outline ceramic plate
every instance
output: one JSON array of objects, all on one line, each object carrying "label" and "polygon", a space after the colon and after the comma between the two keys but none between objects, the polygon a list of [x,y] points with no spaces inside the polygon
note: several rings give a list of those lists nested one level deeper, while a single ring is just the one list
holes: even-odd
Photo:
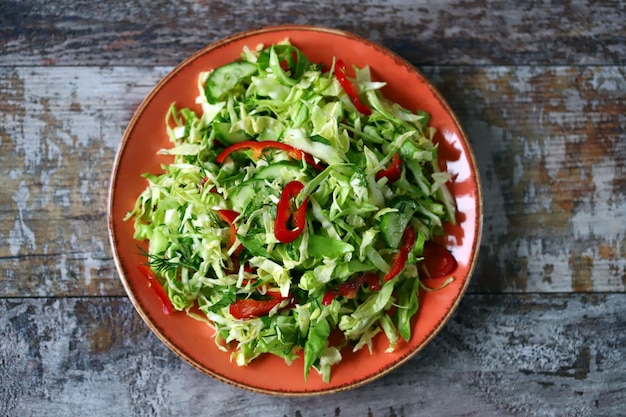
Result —
[{"label": "ceramic plate", "polygon": [[[446,102],[430,83],[408,62],[377,44],[352,34],[323,28],[296,26],[279,26],[241,33],[212,44],[185,60],[161,81],[141,104],[128,126],[115,161],[110,185],[108,222],[113,253],[122,282],[135,308],[154,333],[171,349],[183,359],[203,372],[227,383],[253,391],[284,396],[302,396],[336,392],[360,386],[381,377],[404,363],[424,347],[446,323],[459,303],[466,289],[476,261],[482,224],[480,184],[474,156],[463,130]],[[382,334],[374,340],[372,355],[365,349],[353,354],[350,349],[344,349],[342,362],[333,368],[331,382],[325,384],[317,373],[312,371],[306,383],[303,378],[303,362],[299,359],[289,366],[281,359],[271,356],[261,357],[245,368],[230,362],[228,353],[218,350],[213,339],[213,329],[183,314],[164,315],[159,300],[144,278],[136,269],[137,264],[145,262],[133,237],[133,222],[123,222],[124,215],[131,210],[137,197],[147,185],[141,174],[147,172],[158,173],[166,157],[157,155],[157,151],[170,145],[164,127],[164,117],[171,103],[199,110],[195,103],[198,73],[238,59],[244,46],[253,48],[260,44],[268,45],[287,39],[302,50],[312,62],[332,63],[333,56],[342,59],[347,65],[370,66],[373,78],[388,83],[383,92],[385,96],[410,109],[423,109],[431,113],[431,123],[438,131],[436,139],[440,147],[440,162],[455,176],[450,188],[456,199],[459,212],[457,225],[446,229],[447,234],[443,240],[459,263],[454,282],[442,289],[422,294],[420,309],[414,320],[413,336],[410,342],[399,345],[394,353],[384,353],[389,343]]]}]

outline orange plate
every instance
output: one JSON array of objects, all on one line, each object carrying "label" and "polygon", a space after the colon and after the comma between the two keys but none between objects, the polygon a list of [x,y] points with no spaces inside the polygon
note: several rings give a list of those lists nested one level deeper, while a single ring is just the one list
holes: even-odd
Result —
[{"label": "orange plate", "polygon": [[[360,386],[376,379],[403,364],[431,340],[448,320],[465,292],[476,261],[482,225],[482,202],[478,172],[472,150],[462,129],[447,103],[422,74],[399,56],[372,42],[349,33],[322,28],[303,26],[277,26],[234,35],[211,45],[185,60],[160,82],[142,103],[127,128],[114,164],[109,193],[108,223],[113,253],[122,282],[135,308],[154,333],[172,350],[196,368],[224,382],[253,391],[283,396],[302,396],[336,392]],[[247,367],[239,367],[229,361],[229,353],[218,350],[213,339],[213,330],[208,326],[181,313],[168,316],[163,314],[160,301],[135,266],[146,261],[138,252],[137,242],[133,240],[133,222],[123,219],[147,184],[140,174],[147,172],[158,173],[166,157],[156,155],[158,150],[171,146],[164,128],[164,119],[170,104],[200,110],[195,103],[198,74],[238,59],[244,46],[253,48],[260,44],[268,46],[287,38],[313,61],[331,64],[333,57],[341,58],[347,65],[370,66],[373,79],[388,82],[383,92],[385,96],[412,110],[423,109],[431,114],[431,124],[437,129],[441,162],[456,177],[450,187],[459,207],[458,226],[448,227],[444,241],[459,263],[453,283],[437,291],[423,293],[410,342],[401,344],[394,353],[385,353],[388,343],[383,334],[375,337],[372,356],[366,348],[353,354],[349,348],[342,351],[343,361],[332,369],[331,383],[324,383],[316,372],[312,370],[307,383],[303,377],[303,361],[298,359],[290,367],[281,359],[269,355],[259,358]]]}]

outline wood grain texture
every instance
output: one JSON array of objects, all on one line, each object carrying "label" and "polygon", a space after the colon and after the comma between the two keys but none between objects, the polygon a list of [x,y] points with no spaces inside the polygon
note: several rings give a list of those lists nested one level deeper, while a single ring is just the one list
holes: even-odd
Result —
[{"label": "wood grain texture", "polygon": [[0,237],[6,244],[0,245],[0,294],[21,296],[118,294],[122,292],[110,252],[106,226],[107,192],[113,161],[124,130],[136,107],[169,68],[101,68],[55,67],[47,69],[0,68],[0,171],[6,180],[0,195]]},{"label": "wood grain texture", "polygon": [[479,267],[474,288],[489,291],[625,291],[626,281],[626,189],[626,67],[444,67],[422,69],[449,101],[466,129],[477,156],[485,194],[485,230]]},{"label": "wood grain texture", "polygon": [[[471,139],[483,180],[485,228],[478,267],[470,292],[560,292],[623,291],[626,287],[626,135],[626,67],[421,67],[452,105]],[[123,290],[116,274],[107,239],[106,222],[107,188],[113,160],[124,129],[138,104],[171,67],[22,67],[0,69],[0,172],[6,183],[0,191],[0,239],[7,243],[0,246],[0,296],[123,295]]]},{"label": "wood grain texture", "polygon": [[409,416],[619,416],[626,398],[626,323],[626,294],[608,295],[471,295],[466,297],[454,317],[432,343],[404,366],[383,378],[356,390],[322,397],[284,399],[247,392],[216,381],[192,368],[173,354],[152,335],[125,298],[0,299],[0,328],[4,336],[0,348],[0,365],[3,378],[0,390],[0,416],[39,415],[68,417],[89,415],[134,416],[204,415],[219,416],[352,416],[356,417]]},{"label": "wood grain texture", "polygon": [[245,1],[236,3],[220,0],[140,1],[91,1],[1,0],[0,5],[0,65],[175,65],[197,50],[214,41],[237,32],[278,24],[308,24],[347,30],[381,43],[418,65],[472,64],[525,65],[531,64],[622,65],[626,63],[626,27],[624,23],[626,5],[623,1],[523,2],[504,0],[484,2],[470,1],[415,2],[407,0],[363,1],[350,0],[285,2]]}]

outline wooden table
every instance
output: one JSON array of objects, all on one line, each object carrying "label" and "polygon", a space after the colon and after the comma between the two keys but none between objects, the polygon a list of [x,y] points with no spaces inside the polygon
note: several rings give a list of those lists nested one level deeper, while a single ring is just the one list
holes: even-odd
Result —
[{"label": "wooden table", "polygon": [[[616,416],[626,414],[626,31],[626,4],[620,1],[524,2],[505,0],[487,2],[443,1],[430,4],[399,0],[256,2],[157,0],[151,2],[0,0],[0,286],[0,416],[138,416],[201,415],[224,416]],[[313,24],[351,31],[381,43],[414,63],[440,90],[460,117],[475,151],[483,180],[485,224],[479,262],[468,292],[454,316],[436,339],[405,366],[362,388],[329,396],[284,399],[243,391],[207,377],[178,358],[148,330],[125,295],[112,260],[106,229],[107,188],[114,156],[130,116],[155,83],[184,58],[213,41],[239,31],[283,23]]]}]

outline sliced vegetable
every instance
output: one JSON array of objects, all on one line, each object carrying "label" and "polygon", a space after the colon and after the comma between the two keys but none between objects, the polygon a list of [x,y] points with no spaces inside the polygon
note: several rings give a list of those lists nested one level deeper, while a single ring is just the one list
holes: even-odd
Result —
[{"label": "sliced vegetable", "polygon": [[[230,238],[229,246],[231,247],[236,244],[237,236],[237,228],[234,222],[240,214],[233,210],[221,209],[223,210],[217,210],[222,220],[229,224],[230,229],[230,233],[229,240]],[[237,248],[240,249],[241,247]]]},{"label": "sliced vegetable", "polygon": [[401,178],[403,165],[399,153],[396,152],[393,156],[390,164],[385,168],[377,172],[375,177],[377,181],[383,178],[388,178],[388,184],[396,181]]},{"label": "sliced vegetable", "polygon": [[249,62],[234,62],[220,67],[211,72],[206,81],[205,93],[209,103],[215,103],[225,97],[228,93],[245,79],[257,72],[257,66]]},{"label": "sliced vegetable", "polygon": [[287,298],[273,298],[265,300],[258,300],[248,298],[250,299],[240,299],[229,305],[229,313],[236,319],[247,319],[255,317],[260,317],[268,315],[272,309],[273,309]]},{"label": "sliced vegetable", "polygon": [[259,169],[257,173],[254,176],[255,179],[266,179],[271,180],[285,176],[290,176],[294,177],[298,176],[301,172],[302,166],[289,161],[290,162],[278,162],[274,164]]},{"label": "sliced vegetable", "polygon": [[371,109],[365,104],[361,101],[359,97],[356,89],[354,85],[348,79],[346,73],[346,66],[344,62],[340,59],[338,59],[335,64],[335,75],[340,84],[350,98],[352,103],[359,112],[365,115],[371,115]]},{"label": "sliced vegetable", "polygon": [[411,225],[408,225],[403,234],[400,249],[392,258],[390,271],[383,277],[383,281],[385,282],[389,281],[399,275],[403,270],[406,265],[409,255],[412,250],[416,240],[417,235],[414,229]]},{"label": "sliced vegetable", "polygon": [[229,146],[218,155],[216,159],[217,164],[218,163],[222,164],[231,153],[241,151],[248,150],[252,151],[252,155],[253,159],[258,160],[266,150],[275,149],[286,152],[291,157],[300,161],[305,160],[310,165],[319,170],[324,168],[318,165],[310,155],[290,145],[275,141],[268,140],[259,142],[255,141],[247,141],[239,142]]},{"label": "sliced vegetable", "polygon": [[335,239],[314,234],[309,236],[308,243],[308,255],[319,259],[328,258],[334,259],[353,252],[355,248],[351,244]]},{"label": "sliced vegetable", "polygon": [[242,182],[230,189],[230,202],[232,207],[235,211],[244,212],[250,205],[254,205],[255,202],[263,201],[271,196],[279,196],[279,191],[272,188],[262,179],[253,178]]},{"label": "sliced vegetable", "polygon": [[381,289],[380,281],[380,277],[375,273],[370,272],[359,275],[358,277],[350,281],[340,284],[336,289],[328,291],[323,298],[322,303],[324,305],[330,305],[333,300],[340,296],[347,299],[351,299],[355,298],[359,289],[365,285],[368,288],[373,291],[377,291]]},{"label": "sliced vegetable", "polygon": [[390,248],[398,248],[404,232],[411,219],[418,208],[418,203],[410,197],[402,196],[394,199],[390,205],[396,210],[384,214],[381,218],[380,226],[381,232],[385,241]]},{"label": "sliced vegetable", "polygon": [[395,320],[397,324],[398,331],[400,335],[405,341],[409,341],[412,332],[411,319],[419,309],[419,298],[418,296],[420,284],[420,280],[416,279],[409,279],[400,284],[398,291],[397,309],[395,313]]},{"label": "sliced vegetable", "polygon": [[224,122],[215,122],[213,126],[215,133],[216,138],[222,143],[226,145],[230,145],[248,140],[250,139],[247,134],[242,130],[231,131],[232,124]]},{"label": "sliced vegetable", "polygon": [[307,381],[310,369],[319,361],[324,351],[328,345],[328,341],[331,331],[330,324],[327,317],[324,317],[311,324],[309,328],[305,345],[304,360],[305,364],[304,371],[304,377]]},{"label": "sliced vegetable", "polygon": [[423,255],[424,260],[419,263],[426,271],[427,277],[434,278],[444,277],[450,275],[458,266],[457,262],[453,255],[442,245],[433,241],[429,241],[424,244]]},{"label": "sliced vegetable", "polygon": [[159,282],[151,268],[148,265],[140,264],[136,266],[142,274],[148,281],[149,285],[153,288],[155,292],[162,304],[163,313],[167,315],[171,315],[173,311],[173,306],[167,294],[164,289]]},{"label": "sliced vegetable", "polygon": [[288,183],[284,188],[279,200],[277,206],[274,234],[277,240],[284,243],[289,243],[295,240],[304,230],[306,223],[306,211],[308,202],[308,198],[298,207],[294,207],[296,198],[305,185],[299,181],[295,180]]}]

